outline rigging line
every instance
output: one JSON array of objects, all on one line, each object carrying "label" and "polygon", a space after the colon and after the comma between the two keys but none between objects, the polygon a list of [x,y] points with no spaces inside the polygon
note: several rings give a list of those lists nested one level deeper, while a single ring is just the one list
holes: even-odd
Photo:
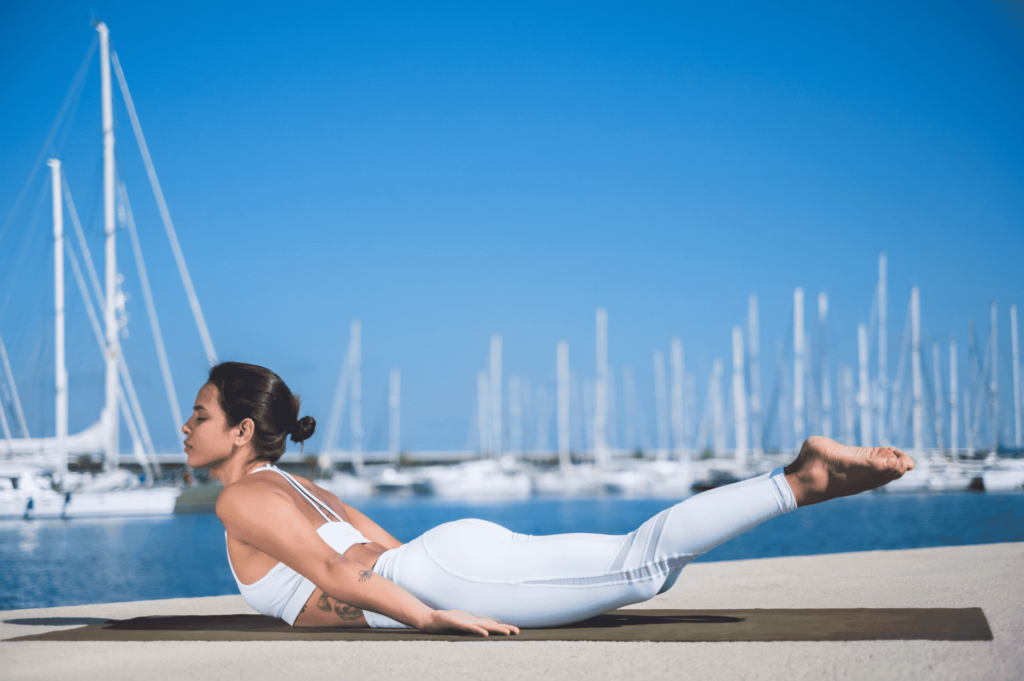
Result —
[{"label": "rigging line", "polygon": [[0,425],[2,425],[4,436],[8,446],[8,452],[13,452],[13,447],[12,438],[6,415],[2,402],[0,402]]},{"label": "rigging line", "polygon": [[[986,342],[977,384],[974,389],[974,396],[972,397],[974,409],[974,416],[973,420],[974,430],[974,437],[977,438],[980,423],[982,407],[985,407],[990,419],[994,417],[988,404],[988,400],[983,399],[984,395],[988,392],[988,385],[985,377],[989,373],[991,352],[991,341]],[[977,357],[977,351],[974,356]]]},{"label": "rigging line", "polygon": [[118,187],[125,214],[125,221],[127,225],[142,289],[155,346],[171,411],[172,422],[175,427],[175,441],[180,440],[181,433],[177,430],[177,424],[184,423],[180,409],[180,404],[177,397],[153,298],[133,215],[125,186],[122,181]]},{"label": "rigging line", "polygon": [[[135,429],[135,422],[138,421],[138,430],[132,433],[133,440],[141,439],[145,453],[155,457],[155,450],[123,353],[119,353],[118,367],[124,387],[121,395],[123,409],[130,407],[133,414],[124,414],[130,430]],[[99,349],[102,356],[106,356],[107,343],[91,299],[76,255],[69,241],[65,241],[65,249]],[[148,468],[150,463],[144,462],[144,467]],[[159,464],[156,462],[156,469],[159,474]]]},{"label": "rigging line", "polygon": [[69,90],[55,119],[50,131],[30,172],[28,179],[18,196],[3,226],[0,230],[0,240],[1,242],[44,159],[72,102],[76,97],[76,93],[80,91],[84,82],[90,62],[98,43],[98,37],[94,36],[89,48],[81,64]]},{"label": "rigging line", "polygon": [[348,393],[351,367],[351,342],[345,352],[342,366],[329,414],[325,435],[322,446],[322,452],[332,452],[339,437],[344,416],[345,405]]},{"label": "rigging line", "polygon": [[29,438],[30,436],[14,377],[9,361],[5,346],[0,336],[0,356],[12,396],[16,414],[23,437]]},{"label": "rigging line", "polygon": [[101,308],[105,307],[105,298],[85,237],[65,175],[61,173],[63,192],[67,203],[67,207],[74,229],[93,288],[98,303]]},{"label": "rigging line", "polygon": [[479,428],[477,422],[477,406],[475,398],[474,400],[466,436],[463,448],[464,451],[471,451],[473,445],[479,438],[478,432]]},{"label": "rigging line", "polygon": [[134,445],[140,441],[140,434],[127,401],[123,392],[119,396],[119,405],[131,438],[133,442],[133,453],[146,474],[147,487],[152,486],[152,482],[154,478],[154,471],[144,451],[141,451]]},{"label": "rigging line", "polygon": [[696,438],[693,449],[699,451],[703,451],[702,448],[706,449],[707,441],[710,436],[710,422],[711,394],[713,379],[709,379],[706,395],[704,402]]},{"label": "rigging line", "polygon": [[84,92],[84,87],[80,87],[74,97],[68,112],[65,116],[66,122],[63,126],[63,129],[57,133],[55,140],[51,144],[51,157],[62,158],[62,153],[73,126],[73,123]]},{"label": "rigging line", "polygon": [[909,302],[907,310],[896,371],[890,394],[890,403],[893,408],[890,412],[889,432],[894,438],[899,437],[899,441],[902,441],[904,423],[900,419],[898,411],[901,407],[903,376],[906,364],[906,357],[911,340],[911,324]]},{"label": "rigging line", "polygon": [[382,443],[384,436],[385,426],[389,425],[389,401],[387,391],[385,391],[381,409],[377,410],[377,417],[371,430],[371,436],[369,440],[374,446],[368,451],[381,451]]},{"label": "rigging line", "polygon": [[[34,213],[28,230],[26,231],[19,249],[18,261],[13,269],[10,278],[12,284],[9,286],[7,294],[0,309],[0,320],[2,322],[16,288],[12,282],[18,281],[21,270],[26,260],[29,249],[29,244],[39,222],[40,215],[44,201],[50,190],[49,183],[44,182],[39,195]],[[38,287],[38,291],[42,291],[42,287]]]},{"label": "rigging line", "polygon": [[869,339],[877,337],[877,328],[879,321],[879,288],[876,283],[872,299],[872,304],[870,309],[868,325],[868,337]]},{"label": "rigging line", "polygon": [[88,294],[88,290],[76,255],[69,241],[65,241],[65,250],[86,309],[86,312],[95,336],[101,356],[106,357],[106,342],[91,299]]},{"label": "rigging line", "polygon": [[171,218],[138,118],[116,51],[111,50],[111,59],[135,135],[170,243],[189,302],[207,357],[208,363],[212,368],[217,362],[216,355],[211,337],[202,312]]}]

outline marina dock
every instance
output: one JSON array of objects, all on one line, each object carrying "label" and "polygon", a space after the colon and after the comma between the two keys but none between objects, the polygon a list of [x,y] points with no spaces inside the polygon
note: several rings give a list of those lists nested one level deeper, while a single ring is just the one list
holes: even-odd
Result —
[{"label": "marina dock", "polygon": [[809,679],[1019,679],[1024,673],[1024,578],[1019,567],[1024,563],[1024,542],[690,564],[673,590],[637,607],[642,609],[859,608],[982,608],[993,635],[992,641],[895,640],[815,642],[805,641],[686,643],[517,641],[456,643],[442,642],[323,642],[297,641],[221,642],[176,641],[136,642],[13,642],[6,639],[115,619],[162,615],[217,615],[252,612],[239,596],[101,604],[0,612],[0,651],[4,679],[207,679],[234,678],[278,680],[302,674],[312,678],[417,679],[487,678],[492,679],[676,679],[680,678]]}]

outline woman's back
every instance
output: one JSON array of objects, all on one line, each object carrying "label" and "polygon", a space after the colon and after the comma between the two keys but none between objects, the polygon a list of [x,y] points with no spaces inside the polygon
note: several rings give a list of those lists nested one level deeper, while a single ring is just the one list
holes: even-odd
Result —
[{"label": "woman's back", "polygon": [[[257,469],[231,486],[236,493],[226,499],[227,504],[240,493],[256,499],[266,495],[286,495],[296,508],[336,552],[344,554],[352,544],[370,544],[371,540],[363,536],[351,523],[345,506],[335,497],[304,478],[293,476],[274,466],[270,465]],[[226,532],[228,558],[237,580],[244,585],[250,585],[260,580],[270,572],[280,561]],[[223,508],[218,502],[218,515]],[[265,518],[265,522],[273,522],[273,518]],[[381,546],[377,555],[385,550]]]}]

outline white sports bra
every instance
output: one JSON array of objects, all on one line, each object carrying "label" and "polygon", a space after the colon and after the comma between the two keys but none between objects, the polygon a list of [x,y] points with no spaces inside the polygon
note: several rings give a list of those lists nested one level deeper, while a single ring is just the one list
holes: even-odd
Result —
[{"label": "white sports bra", "polygon": [[[278,563],[264,577],[249,585],[241,583],[231,564],[229,555],[228,563],[242,596],[249,605],[262,614],[282,619],[291,626],[317,586],[283,563]],[[251,473],[269,470],[281,475],[309,502],[326,521],[316,531],[325,542],[340,555],[354,544],[371,542],[351,525],[345,521],[326,504],[312,494],[289,474],[270,464],[251,471]],[[322,509],[327,511],[337,520],[333,522]]]}]

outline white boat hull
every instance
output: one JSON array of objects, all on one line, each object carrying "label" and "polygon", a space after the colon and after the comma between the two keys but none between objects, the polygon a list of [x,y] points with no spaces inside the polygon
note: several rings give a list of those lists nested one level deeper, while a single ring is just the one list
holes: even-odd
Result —
[{"label": "white boat hull", "polygon": [[330,479],[322,480],[314,480],[315,484],[337,496],[343,501],[348,498],[359,498],[373,496],[373,484],[370,480],[346,474],[336,473]]},{"label": "white boat hull", "polygon": [[534,473],[532,482],[534,493],[540,496],[574,497],[599,495],[603,493],[603,483],[594,473],[593,468],[572,466],[568,471],[558,470]]},{"label": "white boat hull", "polygon": [[120,516],[152,516],[173,514],[177,498],[181,493],[180,488],[161,487],[129,490],[116,490],[101,492],[64,493],[48,490],[3,490],[0,494],[0,519],[22,518],[27,519]]},{"label": "white boat hull", "polygon": [[985,491],[1020,491],[1024,486],[1024,469],[1017,470],[991,470],[982,472],[982,479]]},{"label": "white boat hull", "polygon": [[489,460],[467,462],[453,466],[440,466],[423,468],[419,472],[428,484],[434,495],[443,498],[472,500],[519,499],[532,497],[533,487],[531,479],[525,472],[503,468],[496,462]]},{"label": "white boat hull", "polygon": [[176,500],[183,490],[175,487],[154,487],[140,489],[97,492],[71,493],[64,515],[64,517],[130,516],[153,516],[173,514]]}]

